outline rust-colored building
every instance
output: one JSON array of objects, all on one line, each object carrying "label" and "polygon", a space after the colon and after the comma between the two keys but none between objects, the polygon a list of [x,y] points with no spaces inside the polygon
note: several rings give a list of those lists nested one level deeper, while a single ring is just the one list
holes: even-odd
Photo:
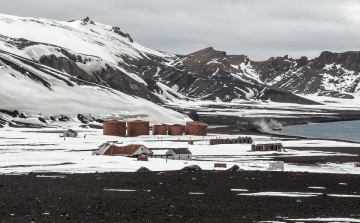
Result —
[{"label": "rust-colored building", "polygon": [[124,137],[126,134],[126,123],[122,121],[108,121],[103,123],[103,135],[107,135],[120,136]]},{"label": "rust-colored building", "polygon": [[226,168],[227,167],[226,163],[215,163],[214,166],[216,168]]},{"label": "rust-colored building", "polygon": [[206,136],[207,134],[207,130],[208,124],[200,122],[194,121],[192,122],[186,122],[185,136],[186,135],[191,135]]},{"label": "rust-colored building", "polygon": [[154,125],[152,129],[153,135],[167,135],[167,126],[165,125]]},{"label": "rust-colored building", "polygon": [[127,122],[127,136],[132,137],[134,137],[142,135],[149,135],[149,122],[140,120],[134,120],[136,121]]},{"label": "rust-colored building", "polygon": [[168,128],[168,135],[183,135],[183,126],[181,125],[169,125]]}]

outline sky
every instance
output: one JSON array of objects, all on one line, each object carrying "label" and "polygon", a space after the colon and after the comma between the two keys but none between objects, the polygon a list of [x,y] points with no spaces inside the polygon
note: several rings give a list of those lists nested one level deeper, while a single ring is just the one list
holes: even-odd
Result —
[{"label": "sky", "polygon": [[124,33],[129,33],[136,42],[146,47],[176,54],[185,55],[211,46],[217,50],[226,51],[228,55],[239,55],[244,54],[256,61],[266,60],[271,57],[288,55],[293,58],[299,58],[306,55],[309,59],[317,57],[322,51],[343,52],[360,50],[360,1],[349,0],[210,0],[74,0],[51,1],[47,0],[1,0],[0,13],[24,17],[34,17],[45,18],[62,21],[79,20],[89,16],[91,20],[109,25],[118,26]]}]

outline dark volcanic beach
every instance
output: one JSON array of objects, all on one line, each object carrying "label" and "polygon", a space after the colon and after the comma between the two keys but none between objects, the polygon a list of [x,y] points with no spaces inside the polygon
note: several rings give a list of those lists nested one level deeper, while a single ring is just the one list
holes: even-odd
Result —
[{"label": "dark volcanic beach", "polygon": [[[133,222],[253,222],[266,221],[295,222],[286,219],[318,218],[328,218],[332,217],[360,219],[360,197],[334,197],[333,194],[360,195],[359,175],[345,174],[322,174],[291,172],[243,171],[202,171],[188,172],[175,171],[171,172],[116,173],[73,174],[65,175],[34,173],[27,175],[0,175],[0,199],[1,203],[0,216],[1,222]],[[312,197],[243,196],[239,194],[259,192],[306,192],[319,193],[319,195]],[[230,189],[247,189],[248,192],[234,191]],[[113,189],[135,190],[133,191],[117,191]],[[323,187],[327,189],[316,189],[308,187]],[[55,178],[43,176],[60,176]]]}]

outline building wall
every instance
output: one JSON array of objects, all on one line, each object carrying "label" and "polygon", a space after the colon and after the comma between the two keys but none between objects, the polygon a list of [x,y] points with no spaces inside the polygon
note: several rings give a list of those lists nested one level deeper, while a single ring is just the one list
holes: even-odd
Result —
[{"label": "building wall", "polygon": [[108,135],[119,136],[124,137],[126,134],[126,123],[121,121],[112,121],[108,122],[104,122],[103,125],[103,135]]},{"label": "building wall", "polygon": [[128,122],[127,125],[127,136],[132,137],[134,137],[142,135],[149,135],[149,122],[145,121],[135,121],[131,122]]},{"label": "building wall", "polygon": [[169,151],[165,154],[172,154],[172,159],[179,160],[191,160],[192,156],[192,154],[176,154],[172,151]]},{"label": "building wall", "polygon": [[142,146],[133,154],[134,156],[141,155],[143,153],[145,153],[149,155],[153,154],[153,152],[149,149],[144,146]]}]

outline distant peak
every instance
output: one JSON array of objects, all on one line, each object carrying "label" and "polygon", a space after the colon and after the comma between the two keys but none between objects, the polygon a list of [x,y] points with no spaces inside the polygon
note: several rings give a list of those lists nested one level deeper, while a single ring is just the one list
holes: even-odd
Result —
[{"label": "distant peak", "polygon": [[91,21],[89,17],[85,17],[87,18],[83,19],[81,24],[84,25],[88,24],[89,23],[95,25],[95,24],[92,20]]},{"label": "distant peak", "polygon": [[219,51],[215,49],[212,47],[208,47],[198,51],[191,54],[189,55],[196,56],[204,56],[202,55],[208,56],[212,56],[219,55],[226,56],[226,52],[224,51]]}]

